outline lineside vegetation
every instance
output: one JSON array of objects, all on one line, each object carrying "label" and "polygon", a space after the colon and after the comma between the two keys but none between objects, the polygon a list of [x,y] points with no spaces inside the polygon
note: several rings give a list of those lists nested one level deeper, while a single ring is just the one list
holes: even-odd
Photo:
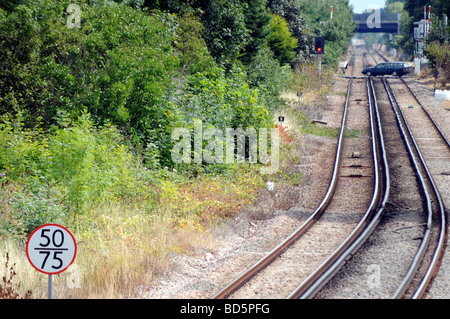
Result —
[{"label": "lineside vegetation", "polygon": [[[346,13],[335,17],[333,32],[327,24],[323,31],[318,25],[327,18],[329,9],[324,5],[318,9],[312,1],[276,0],[111,1],[63,0],[17,0],[0,3],[0,265],[6,265],[7,287],[0,283],[4,296],[45,298],[45,277],[31,268],[24,256],[26,238],[35,227],[49,222],[60,223],[71,229],[80,247],[73,269],[57,276],[54,283],[56,298],[83,298],[134,297],[169,267],[173,254],[197,254],[218,244],[208,231],[254,202],[269,177],[261,175],[256,164],[176,164],[171,160],[172,130],[178,127],[193,129],[194,120],[200,120],[207,128],[275,128],[274,118],[287,106],[281,95],[284,91],[324,92],[353,32],[346,19],[353,13],[345,0],[331,1]],[[319,76],[309,55],[309,37],[320,32],[337,42],[326,48],[324,71]],[[270,180],[300,182],[299,174],[279,170]],[[66,11],[71,3],[80,7],[80,27],[68,27],[72,13]],[[285,145],[280,156],[288,160],[290,146]],[[21,283],[14,286],[13,279]]]}]

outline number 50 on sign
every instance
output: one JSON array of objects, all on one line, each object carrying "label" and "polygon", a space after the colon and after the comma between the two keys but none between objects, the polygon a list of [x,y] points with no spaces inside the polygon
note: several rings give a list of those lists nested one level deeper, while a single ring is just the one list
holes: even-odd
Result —
[{"label": "number 50 on sign", "polygon": [[26,249],[28,259],[34,268],[43,273],[51,275],[60,273],[67,269],[73,262],[76,256],[77,248],[75,239],[69,230],[62,226],[55,224],[45,224],[35,229],[28,238]]}]

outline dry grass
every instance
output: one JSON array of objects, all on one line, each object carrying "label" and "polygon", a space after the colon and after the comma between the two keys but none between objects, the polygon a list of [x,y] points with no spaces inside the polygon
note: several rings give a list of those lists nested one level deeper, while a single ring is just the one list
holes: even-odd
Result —
[{"label": "dry grass", "polygon": [[32,291],[30,287],[36,287],[42,284],[41,279],[39,275],[29,263],[24,250],[19,248],[19,245],[11,240],[2,240],[0,243],[0,276],[2,280],[0,284],[0,299],[18,299],[39,298],[39,294],[37,295]]},{"label": "dry grass", "polygon": [[[54,298],[134,298],[163,273],[171,270],[171,258],[177,254],[187,254],[202,257],[206,251],[213,249],[217,244],[216,240],[210,233],[210,229],[216,226],[225,217],[233,216],[243,207],[253,202],[256,198],[257,189],[262,185],[262,181],[255,168],[236,168],[230,176],[199,175],[196,179],[167,180],[165,186],[160,189],[160,201],[156,207],[148,207],[149,203],[143,202],[130,207],[126,207],[117,202],[80,215],[70,228],[77,241],[78,249],[76,260],[65,272],[53,276]],[[47,275],[39,273],[29,263],[26,257],[23,241],[16,241],[9,237],[3,236],[0,246],[0,265],[5,264],[4,253],[8,252],[10,260],[14,263],[15,281],[21,285],[14,288],[18,294],[24,295],[28,290],[32,290],[32,298],[47,298]]]}]

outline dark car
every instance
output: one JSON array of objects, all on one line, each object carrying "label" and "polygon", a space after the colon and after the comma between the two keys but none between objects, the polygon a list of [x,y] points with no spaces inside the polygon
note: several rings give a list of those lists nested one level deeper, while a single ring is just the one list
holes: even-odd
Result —
[{"label": "dark car", "polygon": [[406,74],[410,73],[410,69],[408,63],[402,62],[383,62],[385,63],[381,63],[374,67],[368,67],[363,70],[362,73],[368,76],[387,75],[400,76],[400,77]]}]

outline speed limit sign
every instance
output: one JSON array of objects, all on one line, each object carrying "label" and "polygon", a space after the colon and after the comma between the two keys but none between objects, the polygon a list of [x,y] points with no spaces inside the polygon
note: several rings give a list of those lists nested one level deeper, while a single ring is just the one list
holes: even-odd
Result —
[{"label": "speed limit sign", "polygon": [[35,229],[28,238],[26,249],[27,256],[29,261],[34,268],[43,273],[51,275],[60,273],[67,269],[73,262],[76,256],[77,248],[76,242],[74,237],[68,229],[60,225],[54,224],[45,224]]}]

